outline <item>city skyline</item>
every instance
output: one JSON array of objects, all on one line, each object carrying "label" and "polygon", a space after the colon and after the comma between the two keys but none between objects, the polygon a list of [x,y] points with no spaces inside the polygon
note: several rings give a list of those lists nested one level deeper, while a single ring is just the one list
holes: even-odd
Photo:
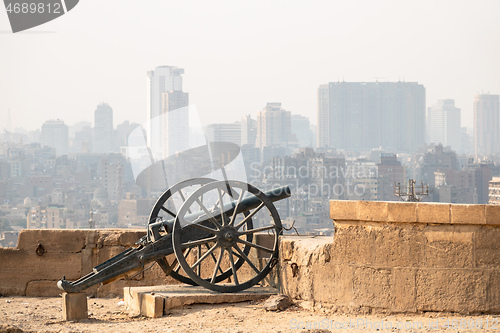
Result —
[{"label": "city skyline", "polygon": [[[0,68],[0,126],[6,128],[10,109],[11,126],[32,130],[41,126],[45,119],[62,119],[70,126],[78,120],[91,121],[96,102],[103,101],[114,107],[116,123],[126,121],[144,123],[146,109],[145,72],[160,65],[171,65],[186,69],[184,76],[184,90],[190,92],[190,102],[200,110],[202,124],[232,122],[259,109],[267,102],[280,100],[284,108],[296,114],[306,116],[315,124],[316,90],[321,83],[340,81],[353,82],[390,81],[420,82],[427,88],[427,107],[439,99],[454,99],[456,107],[462,109],[462,125],[473,127],[473,97],[479,93],[499,94],[500,50],[494,45],[500,34],[499,24],[495,14],[500,8],[498,1],[464,2],[453,1],[406,3],[396,1],[328,3],[305,4],[300,2],[275,3],[259,2],[248,4],[224,2],[216,6],[199,1],[195,5],[152,1],[139,7],[134,4],[112,1],[104,3],[90,0],[81,4],[67,15],[25,33],[8,34],[9,27],[6,12],[0,11],[0,44],[5,51]],[[87,24],[92,16],[92,25]]]}]

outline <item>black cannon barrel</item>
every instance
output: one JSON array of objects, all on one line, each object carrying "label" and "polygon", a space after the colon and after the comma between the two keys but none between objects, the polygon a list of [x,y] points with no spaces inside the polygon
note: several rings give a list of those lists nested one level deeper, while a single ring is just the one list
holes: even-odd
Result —
[{"label": "black cannon barrel", "polygon": [[[273,202],[281,200],[291,196],[291,191],[289,186],[285,186],[276,188],[262,193]],[[261,203],[260,198],[253,196],[248,198],[241,200],[236,213],[238,214],[257,208]],[[170,233],[173,227],[174,219],[166,221],[162,221],[149,224],[150,230],[163,227]],[[202,211],[185,216],[185,221],[196,221],[199,223],[204,221],[203,217],[207,215],[205,212]],[[231,216],[233,213],[237,203],[237,200],[224,204],[223,208],[224,214]],[[214,211],[212,215],[216,216],[220,215],[220,211]],[[208,220],[210,217],[206,216]]]}]

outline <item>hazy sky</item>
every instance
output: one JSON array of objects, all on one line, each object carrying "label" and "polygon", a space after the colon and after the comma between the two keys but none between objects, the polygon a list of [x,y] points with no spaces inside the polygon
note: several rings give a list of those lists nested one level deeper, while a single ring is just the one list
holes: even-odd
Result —
[{"label": "hazy sky", "polygon": [[244,114],[255,115],[268,102],[281,102],[284,108],[294,113],[307,116],[316,124],[317,89],[320,84],[338,80],[353,81],[416,81],[426,86],[428,106],[434,105],[437,99],[453,98],[462,110],[462,126],[472,126],[472,105],[474,95],[480,91],[500,94],[500,1],[415,0],[269,1],[170,1],[80,0],[79,4],[64,16],[23,33],[12,34],[5,9],[0,8],[0,128],[6,126],[8,109],[11,113],[12,127],[39,128],[45,120],[60,118],[70,125],[82,120],[93,121],[93,114],[98,102],[105,101],[113,107],[115,125],[124,121],[144,122],[146,117],[146,71],[161,65],[171,65],[184,68],[184,90],[190,93],[190,103],[196,105],[203,123],[237,121]]}]

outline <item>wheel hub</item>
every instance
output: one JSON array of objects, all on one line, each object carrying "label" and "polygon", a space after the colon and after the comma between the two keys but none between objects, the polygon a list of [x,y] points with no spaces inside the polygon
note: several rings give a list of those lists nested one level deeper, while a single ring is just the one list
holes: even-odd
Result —
[{"label": "wheel hub", "polygon": [[220,245],[224,247],[231,247],[237,243],[238,236],[238,232],[237,231],[234,227],[230,226],[224,226],[219,232],[217,236],[217,239]]}]

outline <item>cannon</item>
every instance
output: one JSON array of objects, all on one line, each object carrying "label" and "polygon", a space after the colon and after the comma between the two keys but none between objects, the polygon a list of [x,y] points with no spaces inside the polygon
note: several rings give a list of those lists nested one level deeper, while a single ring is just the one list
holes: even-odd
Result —
[{"label": "cannon", "polygon": [[[180,182],[166,190],[157,200],[149,216],[146,235],[137,241],[134,246],[93,268],[92,272],[75,281],[68,281],[63,277],[57,284],[59,288],[67,292],[79,292],[99,283],[108,283],[129,275],[131,271],[143,271],[145,264],[156,262],[164,272],[181,282],[192,285],[198,285],[214,291],[226,293],[239,292],[257,284],[265,278],[278,261],[278,237],[282,234],[283,228],[279,215],[273,202],[290,197],[290,188],[286,186],[263,192],[251,185],[240,181],[226,180],[218,181],[208,178],[194,178]],[[266,233],[272,236],[271,244],[257,244],[258,233]],[[168,259],[169,254],[175,254],[175,260]]]}]

